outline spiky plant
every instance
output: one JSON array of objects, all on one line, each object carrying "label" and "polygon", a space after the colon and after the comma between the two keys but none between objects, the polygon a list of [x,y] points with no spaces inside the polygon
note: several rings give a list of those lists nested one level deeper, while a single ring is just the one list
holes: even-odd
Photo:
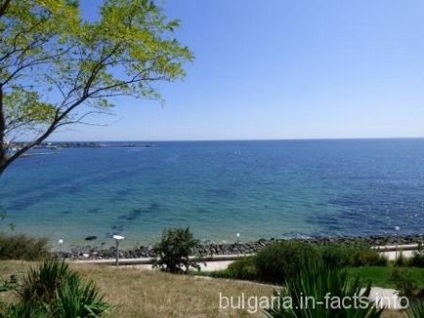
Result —
[{"label": "spiky plant", "polygon": [[108,311],[109,306],[103,299],[98,290],[92,282],[83,282],[79,274],[72,271],[64,261],[51,260],[42,263],[38,269],[32,269],[24,279],[21,287],[18,291],[19,301],[10,307],[7,313],[6,317],[44,317],[48,318],[59,317],[63,318],[88,317],[99,317]]},{"label": "spiky plant", "polygon": [[280,293],[276,292],[274,302],[270,308],[266,309],[265,313],[266,317],[273,318],[291,317],[295,318],[371,318],[380,317],[382,310],[377,308],[367,300],[371,289],[370,285],[364,287],[358,278],[348,278],[347,269],[336,265],[325,264],[321,261],[312,262],[307,262],[298,275],[288,277],[285,286]]},{"label": "spiky plant", "polygon": [[79,317],[99,317],[109,309],[109,305],[105,302],[93,282],[82,283],[78,280],[74,279],[58,290],[58,296],[54,305],[54,317],[70,318]]},{"label": "spiky plant", "polygon": [[66,285],[69,281],[77,279],[78,275],[69,269],[69,265],[64,262],[61,262],[53,260],[44,261],[38,268],[31,268],[28,274],[24,277],[22,285],[18,293],[21,300],[28,303],[42,302],[48,303],[52,301],[56,296],[57,291],[61,286]]},{"label": "spiky plant", "polygon": [[412,318],[420,318],[424,317],[424,300],[422,299],[418,300],[411,301],[408,308],[406,312],[407,312],[407,317]]}]

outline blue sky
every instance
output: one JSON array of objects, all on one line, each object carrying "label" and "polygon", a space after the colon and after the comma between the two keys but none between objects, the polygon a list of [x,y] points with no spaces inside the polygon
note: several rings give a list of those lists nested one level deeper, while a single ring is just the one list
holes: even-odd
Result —
[{"label": "blue sky", "polygon": [[[54,135],[53,140],[190,140],[271,139],[424,137],[424,1],[365,0],[346,1],[342,0],[269,0],[263,1],[241,0],[170,0],[161,3],[167,16],[180,19],[183,25],[177,32],[177,38],[191,49],[196,57],[194,61],[186,65],[187,77],[182,81],[160,85],[160,90],[167,103],[163,106],[158,102],[120,98],[113,117],[100,119],[106,126],[77,126]],[[84,14],[93,15],[100,0],[82,1]]]}]

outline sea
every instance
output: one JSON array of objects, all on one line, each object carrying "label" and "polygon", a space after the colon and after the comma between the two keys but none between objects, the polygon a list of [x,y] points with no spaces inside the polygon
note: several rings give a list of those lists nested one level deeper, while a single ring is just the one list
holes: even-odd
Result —
[{"label": "sea", "polygon": [[[107,142],[97,148],[79,147],[32,151],[30,155],[17,160],[0,178],[0,208],[4,217],[0,222],[0,230],[7,233],[24,234],[48,238],[54,248],[61,239],[66,247],[91,244],[101,246],[113,244],[112,234],[125,236],[124,244],[128,246],[152,244],[159,239],[164,229],[174,227],[190,227],[196,238],[206,242],[229,242],[276,238],[320,236],[366,236],[380,234],[396,234],[395,227],[399,227],[399,234],[420,234],[424,232],[424,139],[353,139],[347,140],[214,141],[184,142],[155,142],[146,147],[146,143],[131,143]],[[96,240],[85,241],[90,236]]]}]

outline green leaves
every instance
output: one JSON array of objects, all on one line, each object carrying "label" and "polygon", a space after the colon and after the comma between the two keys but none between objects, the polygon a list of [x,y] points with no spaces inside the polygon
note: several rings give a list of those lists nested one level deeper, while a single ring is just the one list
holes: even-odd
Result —
[{"label": "green leaves", "polygon": [[21,1],[2,2],[0,14],[0,173],[15,157],[4,160],[4,140],[13,140],[18,136],[32,136],[33,140],[23,148],[23,152],[44,140],[59,127],[78,122],[85,117],[78,109],[83,109],[92,114],[90,107],[111,108],[108,98],[120,95],[128,95],[139,98],[152,98],[161,100],[160,92],[155,89],[154,83],[158,81],[173,81],[181,78],[185,75],[183,63],[193,60],[193,56],[188,48],[180,44],[174,36],[174,31],[179,25],[179,20],[168,20],[160,7],[150,0],[104,0],[100,10],[100,18],[94,21],[82,19],[79,9],[79,2],[74,0],[33,0]]},{"label": "green leaves", "polygon": [[190,267],[200,270],[200,266],[194,261],[190,257],[192,254],[194,248],[199,244],[198,240],[194,239],[192,234],[188,228],[184,229],[180,228],[176,228],[172,229],[165,229],[163,233],[161,241],[153,248],[158,258],[154,261],[154,267],[158,267],[167,272],[174,273],[187,273]]},{"label": "green leaves", "polygon": [[352,279],[348,277],[346,268],[341,267],[337,264],[330,265],[320,261],[310,261],[302,268],[300,273],[292,276],[287,279],[285,288],[282,289],[280,293],[276,292],[273,306],[265,311],[266,317],[273,318],[283,317],[304,318],[321,318],[325,317],[332,318],[342,317],[359,318],[365,318],[380,317],[382,310],[375,307],[375,304],[370,303],[368,299],[371,289],[371,285],[365,286],[360,282],[359,278]]},{"label": "green leaves", "polygon": [[29,274],[25,277],[22,285],[18,290],[18,294],[19,298],[17,303],[10,306],[6,315],[10,317],[102,317],[111,308],[104,300],[96,286],[90,281],[84,282],[79,274],[72,271],[67,263],[54,260],[43,262],[39,268],[30,270]]},{"label": "green leaves", "polygon": [[6,117],[9,119],[9,126],[12,125],[12,120],[14,125],[23,124],[31,125],[32,124],[39,124],[49,122],[54,118],[56,111],[54,105],[41,101],[38,91],[26,90],[19,86],[14,86],[11,91],[4,94],[4,101]]}]

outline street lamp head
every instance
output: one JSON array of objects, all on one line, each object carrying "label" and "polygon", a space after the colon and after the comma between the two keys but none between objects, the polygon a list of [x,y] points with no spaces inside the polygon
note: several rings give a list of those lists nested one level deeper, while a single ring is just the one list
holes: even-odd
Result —
[{"label": "street lamp head", "polygon": [[125,237],[118,235],[113,235],[113,238],[116,240],[123,240]]},{"label": "street lamp head", "polygon": [[63,242],[63,239],[59,239],[58,242],[59,244],[63,244],[64,240]]},{"label": "street lamp head", "polygon": [[240,233],[236,233],[236,235],[239,239],[240,236]]},{"label": "street lamp head", "polygon": [[399,226],[395,226],[395,231],[399,231],[400,229],[400,227]]}]

